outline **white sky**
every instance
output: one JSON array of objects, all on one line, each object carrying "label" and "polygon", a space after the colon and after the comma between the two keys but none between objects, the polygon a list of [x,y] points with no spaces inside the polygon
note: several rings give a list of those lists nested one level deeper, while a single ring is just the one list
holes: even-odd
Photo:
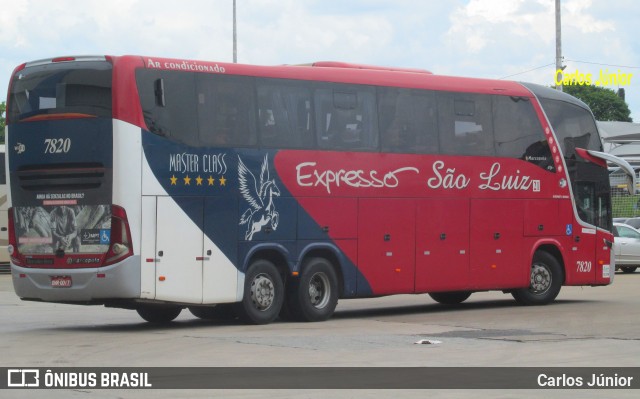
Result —
[{"label": "white sky", "polygon": [[[438,74],[491,78],[500,78],[515,74],[508,79],[553,85],[555,62],[555,29],[554,0],[413,0],[237,0],[238,26],[238,62],[265,65],[303,63],[326,60],[428,69]],[[64,55],[97,54],[118,55],[131,54],[228,62],[232,62],[232,0],[0,0],[0,92],[6,93],[9,79],[14,68],[23,62]],[[567,72],[591,73],[596,79],[600,71],[633,74],[630,85],[624,86],[633,118],[640,123],[640,3],[632,0],[562,0],[562,44]],[[545,65],[549,66],[520,74]]]}]

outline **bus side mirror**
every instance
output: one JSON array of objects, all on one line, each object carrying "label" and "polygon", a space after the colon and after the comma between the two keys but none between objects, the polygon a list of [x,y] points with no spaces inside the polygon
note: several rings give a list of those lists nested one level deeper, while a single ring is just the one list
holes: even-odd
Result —
[{"label": "bus side mirror", "polygon": [[595,163],[599,163],[606,168],[608,162],[619,166],[626,176],[626,184],[628,192],[632,195],[636,194],[636,187],[637,181],[635,172],[632,166],[625,160],[614,155],[596,151],[576,148],[576,153],[582,157]]}]

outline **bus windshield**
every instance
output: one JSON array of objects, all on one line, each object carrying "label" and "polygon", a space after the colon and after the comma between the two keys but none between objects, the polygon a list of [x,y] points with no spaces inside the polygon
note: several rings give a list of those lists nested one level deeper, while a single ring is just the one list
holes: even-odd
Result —
[{"label": "bus windshield", "polygon": [[112,64],[103,59],[99,61],[95,60],[87,61],[67,61],[63,62],[26,64],[25,68],[16,71],[10,91],[7,118],[11,122],[28,121],[56,114],[77,114],[87,116],[111,117],[112,113],[111,93],[112,77]]},{"label": "bus windshield", "polygon": [[607,169],[592,163],[580,157],[576,152],[576,148],[582,148],[587,150],[602,151],[602,147],[594,119],[589,111],[575,104],[559,100],[542,98],[541,103],[554,130],[563,153],[572,185],[578,216],[584,221],[611,232],[611,211],[609,178]]}]

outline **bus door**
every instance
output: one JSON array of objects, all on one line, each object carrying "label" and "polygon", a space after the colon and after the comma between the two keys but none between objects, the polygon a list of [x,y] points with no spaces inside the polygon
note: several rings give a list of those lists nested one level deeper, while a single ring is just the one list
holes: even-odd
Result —
[{"label": "bus door", "polygon": [[238,260],[238,232],[239,228],[238,219],[239,212],[237,197],[205,197],[204,202],[204,218],[203,273],[202,283],[203,287],[203,303],[220,303],[235,302],[238,294],[238,285],[242,280],[240,278],[241,274],[236,267]]},{"label": "bus door", "polygon": [[229,234],[229,229],[233,229],[237,223],[229,222],[228,218],[234,218],[238,213],[232,211],[237,202],[233,199],[190,197],[175,197],[159,196],[143,198],[143,259],[146,267],[151,263],[155,265],[154,272],[143,269],[143,297],[160,300],[191,303],[219,303],[235,301],[237,295],[238,273],[233,263],[232,254],[236,253],[235,234]]},{"label": "bus door", "polygon": [[597,196],[596,186],[593,182],[587,181],[577,181],[574,186],[575,203],[578,216],[587,226],[576,223],[572,228],[571,259],[566,266],[566,279],[568,284],[588,284],[594,282],[597,268],[595,264],[597,231],[595,225],[599,224],[602,225],[597,219],[599,215],[609,215],[602,210],[602,197]]},{"label": "bus door", "polygon": [[178,301],[192,303],[202,303],[203,291],[202,287],[203,271],[203,240],[202,217],[197,224],[189,218],[182,209],[188,209],[192,212],[203,215],[203,203],[202,198],[186,197],[173,197],[159,196],[157,200],[157,220],[155,257],[156,261],[156,300]]},{"label": "bus door", "polygon": [[443,199],[418,200],[416,214],[416,271],[415,292],[428,292],[462,290],[469,287],[469,199],[460,199],[447,198]]},{"label": "bus door", "polygon": [[358,266],[361,272],[367,279],[374,295],[381,295],[399,293],[412,293],[414,289],[415,267],[414,259],[415,247],[415,205],[414,200],[404,199],[360,199],[358,213]]},{"label": "bus door", "polygon": [[[596,247],[597,231],[595,227],[585,227],[578,225],[574,226],[573,237],[571,244],[570,259],[568,263],[565,267],[566,271],[566,283],[573,285],[576,284],[581,285],[594,283],[596,276],[596,270],[598,267],[596,264]],[[601,245],[604,246],[603,240]]]}]

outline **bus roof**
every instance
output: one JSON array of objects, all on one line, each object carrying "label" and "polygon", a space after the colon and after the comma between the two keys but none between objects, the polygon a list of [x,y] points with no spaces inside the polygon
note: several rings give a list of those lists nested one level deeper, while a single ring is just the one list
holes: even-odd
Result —
[{"label": "bus roof", "polygon": [[201,72],[301,80],[322,81],[341,83],[364,84],[408,88],[439,90],[532,97],[531,92],[519,83],[511,81],[437,75],[425,70],[409,68],[384,67],[328,61],[319,62],[303,65],[259,66],[253,65],[163,58],[144,56],[124,56],[120,57],[110,57],[115,64],[126,64],[153,69],[166,70],[178,70],[194,72]]},{"label": "bus roof", "polygon": [[428,70],[413,68],[390,67],[359,64],[331,61],[318,61],[311,64],[304,64],[300,66],[324,67],[347,68],[357,69],[378,70],[392,71],[405,72],[417,73],[434,74]]},{"label": "bus roof", "polygon": [[588,110],[590,108],[585,103],[575,97],[568,94],[552,88],[536,84],[523,82],[521,84],[530,90],[535,95],[539,98],[555,100],[567,102],[571,104],[575,105]]},{"label": "bus roof", "polygon": [[[532,97],[532,91],[536,91],[536,95],[548,98],[554,94],[547,94],[543,86],[518,83],[513,81],[438,75],[427,70],[415,68],[389,67],[330,61],[322,61],[301,65],[264,66],[178,59],[144,56],[124,55],[126,56],[83,56],[61,57],[35,61],[21,65],[17,70],[28,66],[69,61],[103,60],[114,63],[115,73],[119,75],[123,72],[140,68],[194,72],[200,72],[300,80],[322,81],[395,87],[489,94],[496,94],[525,97]],[[563,101],[572,101],[570,96],[562,96]]]}]

